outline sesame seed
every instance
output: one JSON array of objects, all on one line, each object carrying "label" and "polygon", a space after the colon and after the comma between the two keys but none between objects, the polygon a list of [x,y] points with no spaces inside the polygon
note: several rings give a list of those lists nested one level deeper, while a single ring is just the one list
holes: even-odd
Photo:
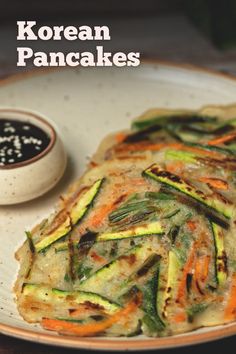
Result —
[{"label": "sesame seed", "polygon": [[24,124],[26,123],[15,120],[8,121],[0,118],[0,161],[1,165],[6,165],[11,163],[24,161],[38,155],[38,154],[48,146],[50,139],[46,132],[45,132],[40,128],[30,123]]}]

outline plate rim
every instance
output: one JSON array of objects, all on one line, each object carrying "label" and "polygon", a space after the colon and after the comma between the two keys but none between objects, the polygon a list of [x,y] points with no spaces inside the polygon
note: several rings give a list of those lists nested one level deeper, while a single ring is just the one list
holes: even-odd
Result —
[{"label": "plate rim", "polygon": [[[20,339],[43,344],[74,348],[118,351],[123,350],[131,350],[162,349],[200,344],[228,337],[236,334],[236,321],[229,324],[212,327],[209,331],[200,333],[195,331],[185,333],[180,335],[164,337],[152,338],[135,340],[135,339],[129,341],[113,339],[109,338],[89,337],[84,338],[58,335],[53,335],[49,333],[40,333],[29,329],[25,329],[6,324],[0,322],[0,333]],[[236,85],[236,76],[227,73],[223,73],[213,69],[187,63],[178,63],[165,60],[161,60],[150,58],[142,60],[140,65],[158,65],[176,69],[180,69],[192,72],[198,72],[231,81]],[[59,68],[48,67],[46,68],[33,68],[28,71],[10,74],[0,79],[0,87],[29,78],[64,70],[71,70],[71,67]]]},{"label": "plate rim", "polygon": [[236,333],[236,323],[232,323],[218,326],[215,326],[214,329],[206,332],[198,333],[195,331],[173,336],[162,337],[134,340],[126,341],[128,340],[121,340],[102,337],[79,337],[71,336],[53,335],[49,333],[37,332],[37,333],[32,330],[24,329],[15,326],[3,325],[0,322],[0,331],[2,334],[9,335],[16,338],[38,343],[63,347],[97,350],[110,350],[114,351],[129,350],[141,350],[164,349],[182,347],[200,344],[229,337]]},{"label": "plate rim", "polygon": [[[152,58],[144,58],[141,62],[137,69],[144,65],[156,65],[165,66],[170,68],[183,69],[192,72],[199,72],[207,74],[231,81],[236,82],[236,76],[229,73],[219,71],[215,69],[199,65],[191,64],[186,62],[180,63],[177,62]],[[67,67],[56,67],[30,68],[29,70],[16,73],[11,73],[4,77],[0,78],[0,87],[25,79],[59,71],[72,70],[77,68],[74,67],[65,66]],[[78,67],[77,70],[83,69]]]}]

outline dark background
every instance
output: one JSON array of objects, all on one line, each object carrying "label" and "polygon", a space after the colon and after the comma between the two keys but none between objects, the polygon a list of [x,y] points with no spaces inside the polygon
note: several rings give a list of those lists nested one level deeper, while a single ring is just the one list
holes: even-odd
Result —
[{"label": "dark background", "polygon": [[224,48],[236,46],[236,0],[230,0],[219,1],[211,0],[125,0],[121,1],[103,0],[56,0],[46,1],[18,0],[14,1],[8,0],[1,0],[0,5],[1,10],[0,15],[1,23],[5,22],[8,23],[17,19],[29,18],[42,21],[64,19],[64,20],[73,19],[80,20],[84,18],[91,17],[98,19],[103,16],[116,17],[140,17],[141,22],[143,17],[167,14],[180,13],[185,15],[219,47]]},{"label": "dark background", "polygon": [[[0,0],[0,77],[22,70],[32,69],[29,64],[25,69],[16,67],[17,58],[16,53],[16,47],[20,45],[31,46],[34,51],[61,51],[65,52],[74,51],[93,51],[96,45],[104,45],[104,50],[113,52],[122,51],[126,53],[132,51],[141,52],[141,59],[152,59],[165,60],[180,63],[190,63],[236,74],[236,0],[119,0]],[[101,43],[90,41],[50,41],[31,41],[16,43],[16,20],[37,20],[38,26],[45,25],[104,25],[109,26],[112,40],[105,43]]]},{"label": "dark background", "polygon": [[[88,0],[60,0],[54,1],[34,0],[0,0],[0,78],[20,70],[16,67],[16,20],[37,20],[38,24],[77,25],[109,25],[112,38],[111,42],[106,44],[106,49],[116,51],[122,50],[127,52],[135,50],[141,52],[143,58],[167,60],[181,63],[185,62],[217,69],[226,72],[236,74],[236,0],[215,1],[211,0]],[[75,350],[44,346],[0,335],[0,354],[37,354],[41,353],[50,354],[74,353]],[[196,346],[162,351],[157,353],[181,354],[210,353],[220,352],[235,353],[236,337],[226,338],[226,339]],[[44,51],[55,50],[71,51],[75,49],[84,51],[88,43],[68,43],[64,42],[59,43],[47,42],[30,43],[35,49]],[[90,43],[91,48],[96,45]]]}]

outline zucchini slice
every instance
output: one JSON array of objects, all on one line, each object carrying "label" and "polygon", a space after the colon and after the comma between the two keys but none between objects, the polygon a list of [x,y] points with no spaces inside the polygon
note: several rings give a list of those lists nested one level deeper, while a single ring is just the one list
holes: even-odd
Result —
[{"label": "zucchini slice", "polygon": [[122,287],[123,281],[124,281],[139,268],[139,265],[144,263],[145,261],[153,252],[148,246],[144,245],[137,245],[132,248],[127,252],[111,262],[99,269],[89,277],[78,284],[79,290],[88,291],[92,291],[108,297],[109,298],[114,296],[119,297],[119,291],[125,289]]},{"label": "zucchini slice", "polygon": [[99,179],[81,196],[76,200],[68,212],[68,215],[64,222],[60,225],[53,231],[43,237],[40,241],[36,242],[35,247],[36,251],[39,252],[43,250],[49,246],[56,241],[65,236],[71,231],[73,226],[75,225],[84,217],[99,191],[104,180],[105,179]]},{"label": "zucchini slice", "polygon": [[223,231],[221,227],[214,223],[211,223],[211,226],[214,239],[215,249],[215,259],[216,279],[219,287],[222,287],[227,279],[228,274],[227,265],[227,257],[226,252],[224,246],[224,242]]},{"label": "zucchini slice", "polygon": [[56,241],[65,236],[71,231],[71,223],[69,215],[64,222],[55,230],[44,237],[39,241],[36,243],[35,244],[35,250],[38,252],[42,251]]},{"label": "zucchini slice", "polygon": [[25,283],[23,286],[22,292],[25,297],[29,297],[36,301],[41,302],[45,304],[50,304],[55,307],[55,306],[59,306],[66,303],[68,304],[68,309],[71,308],[71,303],[78,305],[86,303],[90,303],[95,305],[107,314],[112,314],[121,308],[118,304],[109,300],[104,297],[97,294],[91,292],[77,291],[66,291],[48,287],[44,285],[36,284],[31,284]]},{"label": "zucchini slice", "polygon": [[231,219],[233,215],[233,206],[225,201],[219,199],[213,198],[215,197],[205,195],[204,193],[185,181],[180,177],[165,170],[156,164],[153,165],[146,169],[143,173],[144,176],[150,177],[156,181],[169,187],[171,187],[193,199],[198,202],[202,205],[211,210],[221,215],[227,219]]},{"label": "zucchini slice", "polygon": [[[156,253],[154,253],[150,255],[139,268],[135,270],[135,272],[128,277],[120,286],[122,289],[132,285],[137,286],[137,284],[141,279],[146,277],[146,276],[150,274],[148,273],[154,269],[155,271],[158,266],[161,258],[161,256]],[[142,289],[141,289],[142,291],[144,290]]]},{"label": "zucchini slice", "polygon": [[62,241],[57,244],[55,244],[55,252],[60,252],[67,251],[69,247],[68,244],[68,240],[64,241]]},{"label": "zucchini slice", "polygon": [[[100,233],[102,234],[96,236],[94,240],[94,242],[99,242],[112,241],[131,238],[150,236],[156,235],[160,235],[164,234],[164,231],[159,221],[156,221],[144,226],[142,226],[134,227],[130,229],[121,231],[106,233]],[[57,252],[59,252],[68,250],[68,241],[64,241],[55,246],[56,253]],[[80,243],[76,242],[73,244],[79,248],[81,247]],[[90,241],[85,241],[82,243],[81,241],[81,244],[85,245],[86,243],[90,243]],[[83,235],[81,239],[83,242]]]},{"label": "zucchini slice", "polygon": [[203,150],[210,151],[214,151],[220,153],[218,154],[233,156],[234,154],[235,153],[231,151],[227,148],[222,147],[214,145],[210,145],[202,144],[198,143],[184,142],[187,146],[199,148]]},{"label": "zucchini slice", "polygon": [[29,251],[30,253],[28,259],[28,266],[25,275],[25,279],[27,279],[30,275],[33,265],[35,258],[35,248],[32,240],[32,236],[31,232],[27,231],[25,232],[27,240],[29,247]]},{"label": "zucchini slice", "polygon": [[158,312],[157,303],[158,292],[159,282],[159,263],[157,269],[153,277],[144,285],[142,289],[143,295],[143,303],[142,307],[145,313],[145,314],[142,320],[142,327],[144,334],[155,336],[164,330],[165,325],[160,316]]},{"label": "zucchini slice", "polygon": [[84,216],[88,210],[97,194],[99,191],[104,181],[104,179],[99,179],[81,196],[74,204],[70,212],[70,216],[72,224],[72,225],[76,225]]},{"label": "zucchini slice", "polygon": [[164,293],[163,294],[163,298],[159,297],[158,299],[158,293],[157,296],[157,309],[159,309],[159,313],[162,315],[163,319],[167,319],[168,317],[168,307],[170,302],[171,302],[173,295],[173,290],[176,286],[178,277],[178,273],[180,269],[180,263],[179,259],[176,254],[173,250],[169,250],[168,263],[168,268],[167,281]]},{"label": "zucchini slice", "polygon": [[187,316],[188,318],[188,322],[191,323],[194,321],[195,317],[203,312],[207,309],[209,305],[206,303],[196,303],[186,310]]},{"label": "zucchini slice", "polygon": [[185,151],[168,149],[168,150],[165,151],[165,158],[168,160],[179,160],[184,162],[185,163],[191,163],[195,164],[198,163],[197,157],[198,157],[197,155],[191,152]]},{"label": "zucchini slice", "polygon": [[115,240],[130,238],[137,237],[149,236],[156,235],[160,235],[164,233],[164,231],[159,221],[157,221],[151,223],[147,225],[135,227],[132,228],[127,230],[101,234],[96,237],[96,242],[100,242],[104,241]]}]

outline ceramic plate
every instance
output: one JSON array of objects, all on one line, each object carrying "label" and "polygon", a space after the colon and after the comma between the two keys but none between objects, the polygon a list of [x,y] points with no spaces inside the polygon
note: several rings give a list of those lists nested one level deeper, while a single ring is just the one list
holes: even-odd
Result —
[{"label": "ceramic plate", "polygon": [[165,64],[143,64],[137,68],[115,69],[67,69],[60,71],[45,71],[39,74],[29,74],[11,78],[0,83],[0,102],[2,106],[23,108],[41,112],[56,123],[63,139],[68,153],[69,161],[66,173],[57,187],[49,193],[34,201],[14,206],[0,207],[0,332],[32,341],[71,347],[111,350],[126,349],[132,350],[162,348],[197,343],[236,334],[236,324],[198,330],[187,334],[165,338],[155,339],[142,336],[116,339],[108,338],[79,338],[59,336],[51,332],[46,332],[36,325],[31,325],[23,321],[17,312],[12,291],[12,287],[16,277],[18,266],[13,254],[24,239],[24,231],[37,223],[50,212],[59,195],[74,178],[82,173],[88,158],[96,149],[101,139],[110,132],[128,127],[131,119],[150,107],[185,108],[199,108],[203,105],[210,104],[229,104],[235,102],[236,96],[236,81],[225,76],[193,68],[172,66]]}]

